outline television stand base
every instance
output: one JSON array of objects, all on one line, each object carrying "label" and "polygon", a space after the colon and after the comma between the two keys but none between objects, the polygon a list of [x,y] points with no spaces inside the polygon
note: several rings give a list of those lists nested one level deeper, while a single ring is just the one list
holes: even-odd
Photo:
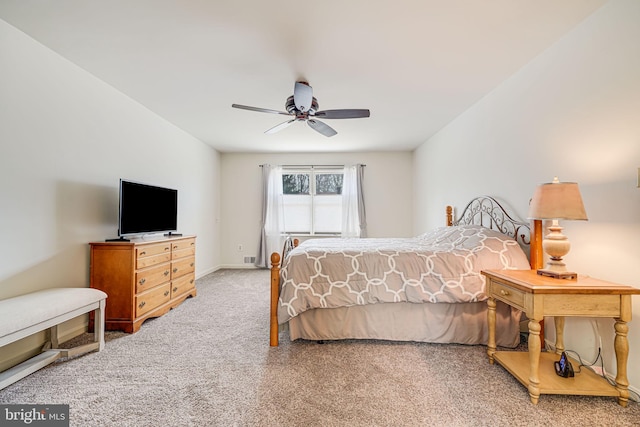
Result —
[{"label": "television stand base", "polygon": [[176,233],[170,232],[163,235],[166,237],[179,237],[184,235],[181,233]]},{"label": "television stand base", "polygon": [[106,239],[105,242],[128,242],[131,240],[123,237],[118,237],[120,238]]}]

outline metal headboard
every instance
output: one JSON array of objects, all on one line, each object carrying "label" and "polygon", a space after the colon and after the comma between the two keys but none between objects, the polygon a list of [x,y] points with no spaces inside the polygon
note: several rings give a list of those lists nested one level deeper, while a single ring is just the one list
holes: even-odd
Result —
[{"label": "metal headboard", "polygon": [[294,242],[291,236],[287,236],[283,245],[282,255],[281,260],[284,261],[284,260],[288,255],[290,251],[294,249]]},{"label": "metal headboard", "polygon": [[451,225],[480,225],[498,231],[515,239],[523,248],[528,254],[531,241],[531,229],[529,223],[512,218],[497,200],[489,196],[480,196],[471,200],[461,213],[457,220],[453,220]]},{"label": "metal headboard", "polygon": [[282,253],[281,262],[285,261],[284,260],[294,248],[298,246],[299,242],[297,238],[295,239],[288,235],[287,235],[284,243]]}]

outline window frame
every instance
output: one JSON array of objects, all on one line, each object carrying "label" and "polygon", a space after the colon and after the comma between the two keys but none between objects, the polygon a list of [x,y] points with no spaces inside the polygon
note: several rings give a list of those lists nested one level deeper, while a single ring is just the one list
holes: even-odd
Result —
[{"label": "window frame", "polygon": [[[330,165],[328,166],[282,166],[282,175],[297,174],[304,174],[309,175],[309,182],[310,210],[310,232],[300,231],[287,231],[283,230],[284,234],[296,236],[340,236],[342,232],[341,229],[329,232],[320,232],[316,231],[315,207],[315,197],[338,196],[342,197],[342,187],[339,194],[316,194],[316,175],[323,174],[337,174],[342,175],[344,183],[344,166],[336,165],[334,166]],[[297,194],[285,194],[283,188],[283,205],[285,196],[293,196]],[[340,204],[340,217],[342,217],[342,207]],[[285,229],[286,227],[286,205],[285,207]]]}]

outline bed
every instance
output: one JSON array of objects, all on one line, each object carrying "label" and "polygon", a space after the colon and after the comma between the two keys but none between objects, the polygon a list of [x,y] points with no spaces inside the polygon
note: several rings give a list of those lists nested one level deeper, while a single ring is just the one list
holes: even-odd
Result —
[{"label": "bed", "polygon": [[[535,221],[533,231],[528,223],[513,219],[493,197],[481,196],[470,201],[457,219],[453,219],[453,207],[447,206],[446,225],[414,238],[358,239],[321,238],[308,240],[295,247],[289,238],[281,255],[275,252],[271,257],[271,346],[278,346],[279,332],[287,329],[291,340],[303,339],[312,340],[370,339],[440,343],[486,344],[488,337],[486,296],[484,292],[484,278],[479,272],[484,269],[536,269],[540,262],[541,229],[539,221]],[[519,343],[519,327],[521,312],[498,301],[496,325],[499,346],[514,347]]]}]

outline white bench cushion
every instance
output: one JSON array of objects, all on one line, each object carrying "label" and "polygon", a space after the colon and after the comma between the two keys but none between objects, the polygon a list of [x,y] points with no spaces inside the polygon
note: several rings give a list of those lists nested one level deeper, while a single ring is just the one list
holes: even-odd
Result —
[{"label": "white bench cushion", "polygon": [[76,310],[81,307],[98,302],[107,298],[107,294],[102,291],[91,288],[56,288],[34,292],[0,301],[0,338],[13,333]]}]

